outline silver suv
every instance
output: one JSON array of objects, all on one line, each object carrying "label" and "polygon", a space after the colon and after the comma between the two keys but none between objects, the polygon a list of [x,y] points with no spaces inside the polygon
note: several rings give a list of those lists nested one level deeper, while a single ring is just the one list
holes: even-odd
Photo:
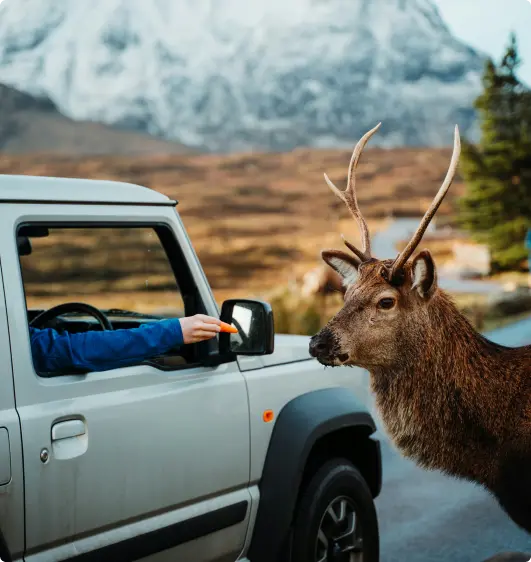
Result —
[{"label": "silver suv", "polygon": [[[375,562],[379,559],[378,527],[374,501],[381,488],[381,459],[375,424],[367,408],[368,386],[362,371],[342,368],[325,371],[308,353],[308,337],[275,334],[270,305],[257,300],[227,300],[220,311],[176,209],[176,202],[148,188],[118,182],[0,175],[0,383],[0,558],[4,561],[170,561],[199,562],[249,560],[253,562],[293,561],[308,562],[359,560]],[[240,332],[189,345],[149,361],[103,372],[38,372],[32,359],[28,326],[77,332],[135,327],[167,316],[207,314],[238,326]]]}]

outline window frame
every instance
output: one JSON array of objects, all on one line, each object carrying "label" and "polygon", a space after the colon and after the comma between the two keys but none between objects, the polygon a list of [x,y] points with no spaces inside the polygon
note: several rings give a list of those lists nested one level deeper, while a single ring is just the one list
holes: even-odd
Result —
[{"label": "window frame", "polygon": [[[112,219],[108,220],[49,220],[40,218],[36,220],[24,219],[17,223],[14,230],[14,244],[17,249],[17,234],[21,228],[30,226],[35,227],[74,229],[150,228],[155,232],[164,251],[170,266],[184,305],[184,316],[189,316],[195,314],[209,314],[198,287],[185,254],[171,224],[165,221]],[[121,368],[126,368],[140,365],[149,366],[161,371],[167,372],[187,370],[205,366],[212,366],[225,361],[217,360],[219,353],[219,337],[209,340],[192,344],[186,344],[191,351],[192,361],[182,365],[164,365],[150,359]],[[30,359],[35,375],[40,379],[45,379],[69,376],[84,375],[91,372],[41,373],[36,369],[32,354]],[[17,251],[17,258],[24,302],[26,317],[29,317],[28,302],[22,267],[21,257]],[[29,320],[27,323],[29,348],[31,354],[31,342],[29,342]]]}]

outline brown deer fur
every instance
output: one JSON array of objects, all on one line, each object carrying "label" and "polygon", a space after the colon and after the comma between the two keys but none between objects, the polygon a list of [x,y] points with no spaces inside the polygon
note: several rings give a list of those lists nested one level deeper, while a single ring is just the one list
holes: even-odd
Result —
[{"label": "brown deer fur", "polygon": [[[406,262],[409,256],[403,253],[395,260],[378,260],[354,248],[355,256],[338,250],[322,251],[323,259],[342,276],[346,289],[343,307],[310,342],[310,353],[326,366],[355,365],[369,370],[372,390],[384,424],[395,444],[404,455],[413,459],[421,466],[481,484],[497,498],[501,506],[518,525],[531,533],[531,346],[510,348],[499,345],[479,334],[458,310],[449,296],[437,286],[436,267],[428,251],[421,252],[410,262]],[[349,185],[342,198],[354,192],[354,167],[349,173]],[[413,252],[422,235],[420,226],[408,251]],[[432,206],[432,216],[445,193],[441,187],[439,201]],[[454,154],[458,154],[457,130]],[[454,173],[443,186],[447,190]],[[358,205],[351,197],[351,206]]]}]

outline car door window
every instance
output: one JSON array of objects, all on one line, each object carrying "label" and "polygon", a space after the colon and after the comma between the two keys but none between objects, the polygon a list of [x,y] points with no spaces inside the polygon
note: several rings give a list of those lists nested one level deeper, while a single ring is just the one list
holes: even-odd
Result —
[{"label": "car door window", "polygon": [[[26,224],[18,228],[17,239],[29,323],[47,309],[66,303],[87,303],[105,314],[114,329],[130,328],[167,318],[191,315],[203,311],[184,259],[180,260],[179,252],[169,231],[166,227],[126,225],[87,226]],[[62,314],[46,323],[48,327],[73,333],[90,330],[102,330],[96,318],[78,311]],[[183,346],[177,351],[149,360],[160,368],[182,368],[200,361],[201,345]]]}]

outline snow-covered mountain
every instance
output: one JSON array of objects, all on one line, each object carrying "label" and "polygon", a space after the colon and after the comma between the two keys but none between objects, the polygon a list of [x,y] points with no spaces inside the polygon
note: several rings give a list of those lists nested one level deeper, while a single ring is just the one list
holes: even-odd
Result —
[{"label": "snow-covered mountain", "polygon": [[145,131],[194,146],[220,152],[253,148],[283,150],[300,145],[323,146],[349,145],[380,120],[383,126],[370,145],[451,145],[455,122],[465,135],[474,129],[473,100],[480,90],[484,57],[452,37],[431,0],[4,0],[0,4],[0,81],[36,96],[48,96],[66,116],[76,119],[89,119]]}]

